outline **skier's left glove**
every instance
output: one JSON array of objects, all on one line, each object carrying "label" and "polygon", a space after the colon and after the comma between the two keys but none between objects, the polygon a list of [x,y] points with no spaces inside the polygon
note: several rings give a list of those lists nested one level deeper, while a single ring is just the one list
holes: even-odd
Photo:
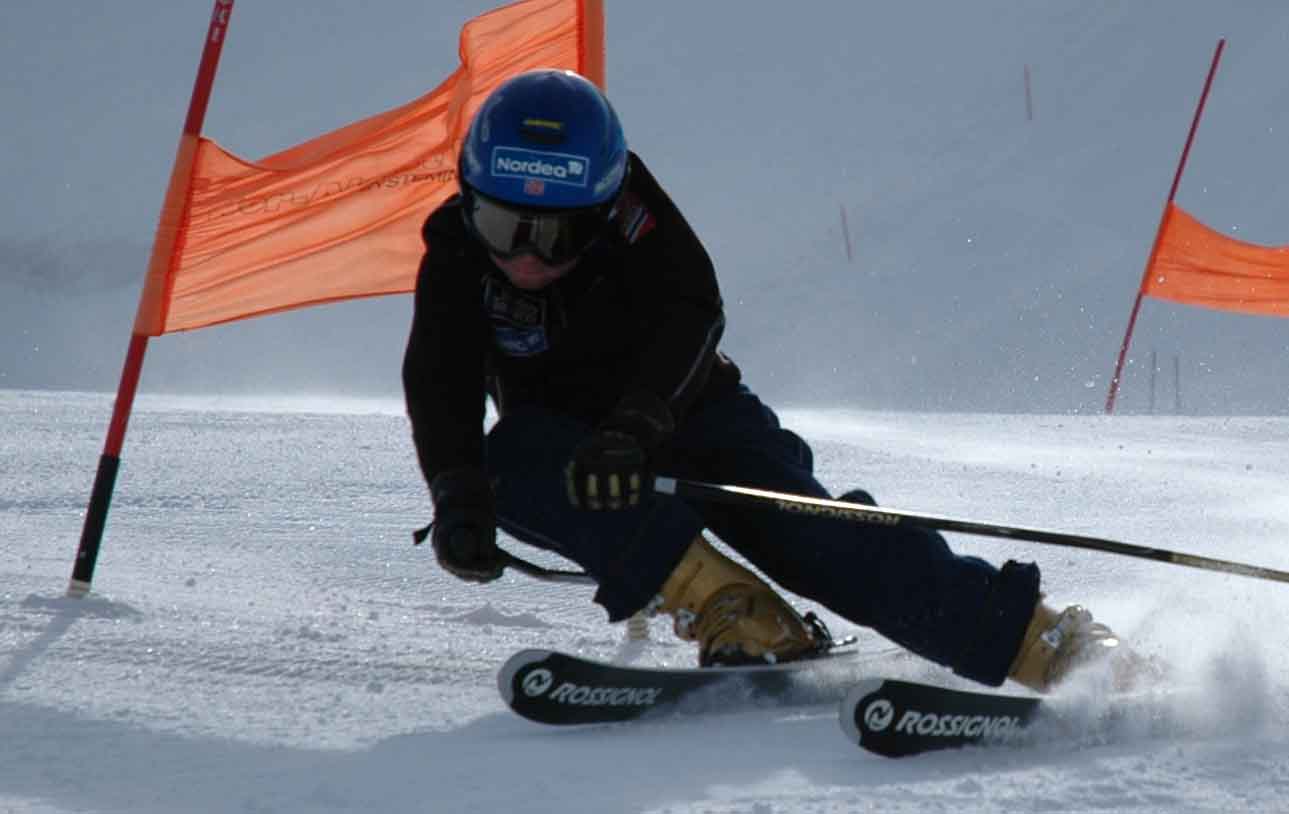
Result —
[{"label": "skier's left glove", "polygon": [[636,507],[652,490],[652,473],[649,457],[674,431],[675,425],[671,410],[662,399],[647,391],[638,391],[625,397],[603,422],[575,451],[565,470],[565,478],[569,501],[576,507],[592,510],[618,510]]}]

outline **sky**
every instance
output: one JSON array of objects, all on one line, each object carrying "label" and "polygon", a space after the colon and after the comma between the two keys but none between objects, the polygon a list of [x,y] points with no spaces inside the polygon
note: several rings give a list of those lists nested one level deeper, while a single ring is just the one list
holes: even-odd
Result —
[{"label": "sky", "polygon": [[[1277,179],[1289,153],[1289,12],[1276,0],[1227,3],[1121,2],[819,2],[791,15],[727,3],[606,2],[607,86],[629,138],[694,224],[717,263],[729,319],[724,349],[742,364],[751,386],[780,403],[929,411],[1100,412],[1168,186],[1218,37],[1229,45],[1177,200],[1212,227],[1257,243],[1289,244],[1289,189]],[[116,385],[155,221],[190,93],[211,3],[180,0],[160,5],[23,4],[9,11],[0,42],[0,109],[7,111],[0,164],[0,337],[0,386],[112,391]],[[459,26],[491,5],[479,2],[313,3],[308,9],[246,0],[235,6],[204,133],[248,159],[263,156],[423,94],[454,70]],[[399,297],[319,308],[154,340],[144,372],[142,391],[395,396],[411,300]],[[1220,313],[1148,300],[1139,319],[1120,407],[1127,412],[1282,413],[1289,409],[1289,327],[1283,320]],[[853,248],[846,257],[843,207]]]},{"label": "sky", "polygon": [[[1086,672],[1051,699],[1051,718],[1026,746],[941,753],[897,762],[863,753],[843,737],[835,704],[756,708],[628,725],[553,731],[510,714],[497,690],[496,673],[511,654],[523,648],[555,648],[646,666],[695,663],[695,645],[675,639],[665,619],[652,620],[648,642],[627,645],[622,625],[608,625],[588,586],[542,583],[512,572],[484,587],[453,579],[409,538],[429,510],[398,401],[331,403],[140,396],[134,420],[137,439],[120,477],[90,597],[64,598],[110,395],[0,391],[0,462],[0,506],[0,810],[8,814],[318,814],[478,812],[590,814],[893,814],[1111,811],[1138,814],[1284,811],[1289,772],[1289,662],[1281,620],[1289,610],[1285,584],[1020,541],[948,535],[955,550],[987,558],[1037,560],[1052,603],[1082,602],[1137,650],[1169,664],[1168,677],[1125,699],[1106,694],[1104,673]],[[1257,417],[939,415],[884,411],[788,410],[782,420],[814,442],[820,479],[835,492],[862,485],[888,507],[1086,534],[1287,570],[1289,419]],[[890,643],[813,603],[794,597],[794,606],[818,611],[835,634],[861,637],[851,675],[901,677],[954,687],[969,686],[943,668],[891,652]],[[552,567],[571,567],[502,536],[503,545]]]}]

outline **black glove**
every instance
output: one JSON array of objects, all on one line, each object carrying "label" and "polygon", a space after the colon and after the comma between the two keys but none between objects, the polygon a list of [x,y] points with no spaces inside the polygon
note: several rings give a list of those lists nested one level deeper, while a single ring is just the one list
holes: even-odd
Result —
[{"label": "black glove", "polygon": [[482,583],[493,581],[502,575],[506,561],[496,542],[496,521],[492,489],[484,473],[477,469],[470,468],[447,471],[437,475],[429,486],[436,510],[431,528],[431,542],[438,561],[445,570],[466,581]]},{"label": "black glove", "polygon": [[575,451],[565,470],[565,477],[569,500],[576,507],[594,510],[617,510],[635,507],[652,491],[652,474],[648,456],[674,432],[674,419],[666,403],[651,393],[641,391],[627,396],[608,417]]}]

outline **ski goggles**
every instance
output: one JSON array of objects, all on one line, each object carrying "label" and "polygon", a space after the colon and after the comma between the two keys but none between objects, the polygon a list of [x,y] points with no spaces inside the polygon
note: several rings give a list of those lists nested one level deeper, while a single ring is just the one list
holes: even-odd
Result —
[{"label": "ski goggles", "polygon": [[489,198],[469,188],[463,188],[463,213],[466,226],[494,255],[506,259],[530,252],[550,265],[560,265],[581,255],[604,233],[612,211],[612,203],[580,209],[553,211],[514,208]]}]

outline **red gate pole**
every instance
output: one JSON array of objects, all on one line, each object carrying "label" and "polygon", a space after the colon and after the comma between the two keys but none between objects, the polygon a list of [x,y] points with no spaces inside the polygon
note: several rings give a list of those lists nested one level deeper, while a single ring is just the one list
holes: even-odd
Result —
[{"label": "red gate pole", "polygon": [[1113,413],[1123,369],[1131,338],[1140,309],[1147,279],[1158,254],[1165,225],[1180,182],[1225,44],[1224,38],[1218,41],[1209,72],[1200,97],[1159,224],[1152,248],[1141,279],[1110,385],[1105,407],[1106,414]]},{"label": "red gate pole", "polygon": [[120,454],[140,376],[149,335],[140,329],[146,304],[150,301],[154,267],[163,264],[167,273],[174,264],[180,242],[180,230],[168,228],[164,221],[166,212],[172,207],[185,208],[190,192],[197,145],[235,0],[215,0],[210,22],[189,107],[163,205],[163,222],[158,226],[149,263],[149,277],[145,284],[134,329],[131,336],[103,451],[101,455],[67,592],[69,597],[82,597],[89,593],[120,463]]}]

